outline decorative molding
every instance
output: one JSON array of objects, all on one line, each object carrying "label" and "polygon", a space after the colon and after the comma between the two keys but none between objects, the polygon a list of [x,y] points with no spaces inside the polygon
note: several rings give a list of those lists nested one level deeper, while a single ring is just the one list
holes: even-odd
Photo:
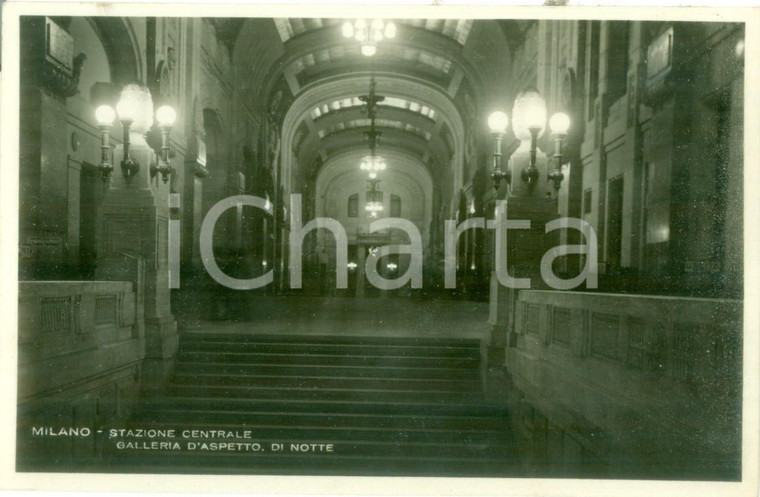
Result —
[{"label": "decorative molding", "polygon": [[117,322],[117,295],[113,294],[106,294],[104,295],[96,295],[94,306],[94,323],[96,326],[113,325]]},{"label": "decorative molding", "polygon": [[647,105],[654,106],[666,99],[675,92],[675,85],[672,78],[673,70],[674,30],[672,26],[651,42],[647,49],[646,74],[646,89],[644,97]]},{"label": "decorative molding", "polygon": [[72,329],[72,306],[71,297],[43,297],[40,301],[40,329],[43,334],[62,333],[69,333]]},{"label": "decorative molding", "polygon": [[86,56],[82,51],[73,60],[73,68],[71,74],[63,68],[53,63],[49,59],[42,62],[41,79],[42,84],[57,95],[65,98],[75,96],[79,91],[79,83]]}]

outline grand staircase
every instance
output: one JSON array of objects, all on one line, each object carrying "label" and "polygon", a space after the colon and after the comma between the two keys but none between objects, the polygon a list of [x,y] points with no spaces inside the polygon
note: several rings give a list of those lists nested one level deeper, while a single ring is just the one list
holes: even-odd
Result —
[{"label": "grand staircase", "polygon": [[480,341],[464,339],[321,336],[279,336],[229,335],[192,333],[182,336],[174,374],[162,394],[144,399],[127,427],[133,429],[174,430],[173,436],[149,438],[123,436],[117,440],[134,443],[131,448],[111,450],[109,459],[114,470],[184,473],[298,474],[476,476],[504,476],[514,473],[516,456],[512,450],[505,409],[486,404],[482,390]]}]

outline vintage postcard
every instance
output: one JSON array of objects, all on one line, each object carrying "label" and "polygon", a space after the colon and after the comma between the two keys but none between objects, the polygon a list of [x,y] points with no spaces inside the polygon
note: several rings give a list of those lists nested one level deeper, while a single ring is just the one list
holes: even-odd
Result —
[{"label": "vintage postcard", "polygon": [[0,343],[3,409],[1,462],[4,488],[324,494],[509,495],[754,495],[758,470],[758,197],[758,59],[760,11],[751,9],[614,9],[479,7],[58,4],[12,2],[3,9],[2,110],[2,280],[5,326]]}]

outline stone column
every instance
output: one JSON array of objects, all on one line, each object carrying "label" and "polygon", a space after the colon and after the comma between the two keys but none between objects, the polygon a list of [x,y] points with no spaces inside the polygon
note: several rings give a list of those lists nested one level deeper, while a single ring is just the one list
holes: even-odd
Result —
[{"label": "stone column", "polygon": [[357,246],[357,257],[356,280],[356,297],[360,298],[364,296],[365,280],[366,247],[366,246],[359,243]]},{"label": "stone column", "polygon": [[105,195],[99,217],[97,237],[98,253],[97,278],[114,279],[110,273],[114,262],[128,254],[141,257],[145,262],[145,321],[146,359],[144,367],[148,388],[154,380],[157,386],[171,372],[172,360],[178,348],[177,324],[171,312],[168,263],[168,231],[169,209],[168,203],[169,183],[165,184],[159,175],[152,177],[150,169],[155,160],[155,153],[146,142],[143,135],[152,123],[152,104],[147,89],[142,88],[143,121],[136,119],[131,128],[129,137],[131,143],[130,156],[139,163],[139,169],[133,177],[126,179],[122,173],[120,163],[125,154],[123,145],[118,147],[114,155],[114,171],[111,176],[110,190]]}]

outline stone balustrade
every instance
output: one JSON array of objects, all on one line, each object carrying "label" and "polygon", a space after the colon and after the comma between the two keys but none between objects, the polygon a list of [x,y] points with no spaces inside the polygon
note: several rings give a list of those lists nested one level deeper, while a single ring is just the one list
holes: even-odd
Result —
[{"label": "stone balustrade", "polygon": [[742,301],[657,296],[525,290],[519,293],[510,345],[507,349],[506,363],[513,383],[522,394],[521,422],[517,423],[528,437],[542,439],[553,429],[564,441],[559,446],[574,454],[569,459],[598,459],[598,472],[617,465],[635,473],[645,463],[667,474],[684,469],[697,474],[704,472],[724,477],[737,471],[740,445],[742,321]]},{"label": "stone balustrade", "polygon": [[140,301],[132,283],[127,281],[36,281],[19,283],[18,435],[25,443],[19,443],[20,450],[36,454],[66,454],[66,458],[79,454],[85,456],[98,449],[93,445],[94,437],[78,440],[59,440],[47,437],[33,437],[32,428],[48,427],[53,428],[87,427],[90,431],[126,417],[139,392],[139,381],[142,361],[145,356],[145,342]]}]

